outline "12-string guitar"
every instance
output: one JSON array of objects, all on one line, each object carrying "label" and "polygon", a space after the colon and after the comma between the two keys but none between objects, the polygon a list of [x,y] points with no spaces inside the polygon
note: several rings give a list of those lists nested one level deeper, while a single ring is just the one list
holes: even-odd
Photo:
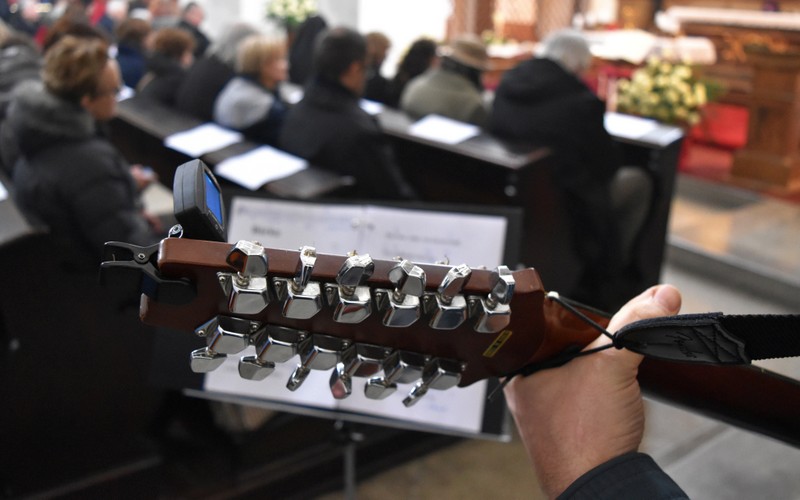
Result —
[{"label": "12-string guitar", "polygon": [[[312,369],[330,371],[330,388],[335,398],[345,398],[356,390],[363,390],[368,399],[382,399],[408,383],[404,405],[413,405],[430,390],[446,390],[491,377],[505,377],[563,363],[581,351],[609,323],[607,315],[548,293],[535,270],[471,269],[465,265],[419,264],[404,260],[374,260],[367,255],[327,256],[308,246],[297,251],[267,248],[256,242],[230,243],[171,237],[149,248],[116,242],[107,243],[101,276],[104,282],[141,291],[140,316],[145,323],[187,331],[205,339],[205,345],[191,353],[190,362],[195,372],[208,372],[219,366],[228,355],[238,355],[253,345],[255,353],[239,359],[239,375],[245,379],[260,380],[270,375],[277,363],[296,362],[296,367],[286,383],[288,391],[298,389]],[[646,393],[729,422],[800,446],[800,382],[748,365],[751,359],[798,355],[797,316],[731,316],[711,314],[678,316],[633,323],[611,337],[610,345],[632,349],[647,355],[639,370],[639,381]],[[207,172],[199,177],[213,193],[214,181]],[[222,218],[217,200],[212,205],[212,221]],[[206,203],[210,192],[202,191],[198,199]],[[176,189],[176,209],[181,191]]]}]

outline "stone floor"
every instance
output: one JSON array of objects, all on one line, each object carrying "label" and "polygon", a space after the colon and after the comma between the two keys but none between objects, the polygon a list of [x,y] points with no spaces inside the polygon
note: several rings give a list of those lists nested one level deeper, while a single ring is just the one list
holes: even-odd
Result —
[{"label": "stone floor", "polygon": [[[684,295],[684,312],[771,313],[800,312],[800,207],[738,190],[681,177],[672,211],[668,256],[662,279],[679,287]],[[795,447],[648,399],[647,403],[647,429],[642,449],[653,456],[694,499],[800,499],[800,449]],[[362,499],[391,499],[542,498],[520,442],[515,437],[510,444],[473,440],[466,441],[360,482],[352,496]],[[800,379],[800,359],[793,358],[769,362],[768,368]],[[336,492],[320,498],[327,500],[346,498],[348,492]]]}]

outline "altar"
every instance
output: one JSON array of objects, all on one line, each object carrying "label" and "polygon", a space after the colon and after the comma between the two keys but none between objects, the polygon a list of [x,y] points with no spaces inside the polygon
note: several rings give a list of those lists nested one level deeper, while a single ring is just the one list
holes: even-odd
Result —
[{"label": "altar", "polygon": [[722,101],[743,105],[748,108],[750,117],[747,145],[736,153],[731,174],[735,177],[791,190],[800,189],[800,12],[767,12],[755,10],[688,7],[672,7],[665,13],[677,23],[684,34],[708,37],[717,48],[718,63],[703,68],[706,77],[717,80],[726,87]]}]

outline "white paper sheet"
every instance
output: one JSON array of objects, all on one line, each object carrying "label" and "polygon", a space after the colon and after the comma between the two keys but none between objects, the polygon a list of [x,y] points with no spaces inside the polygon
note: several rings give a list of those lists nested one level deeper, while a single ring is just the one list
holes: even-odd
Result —
[{"label": "white paper sheet", "polygon": [[375,101],[364,99],[360,99],[359,105],[364,111],[371,115],[376,115],[382,112],[384,108],[383,104]]},{"label": "white paper sheet", "polygon": [[659,127],[659,123],[655,120],[619,113],[609,112],[605,114],[604,123],[606,130],[613,136],[631,139],[638,139],[651,132]]},{"label": "white paper sheet", "polygon": [[[238,197],[232,200],[229,222],[229,241],[243,239],[256,240],[269,247],[295,249],[303,245],[314,245],[319,253],[340,254],[356,249],[362,254],[368,253],[376,259],[390,259],[398,255],[420,263],[435,261],[447,256],[453,264],[467,263],[473,267],[483,265],[491,268],[501,263],[507,227],[504,217],[403,209],[365,205],[342,205],[303,203],[275,200]],[[383,401],[368,400],[363,393],[364,378],[353,379],[353,395],[343,400],[333,399],[329,387],[330,371],[312,371],[302,386],[294,393],[285,388],[287,379],[298,363],[296,358],[279,365],[267,379],[257,382],[242,379],[238,373],[238,356],[230,356],[221,367],[205,376],[204,390],[306,407],[353,412],[363,415],[394,419],[415,426],[472,435],[481,433],[487,383],[482,381],[465,388],[455,388],[445,391],[430,390],[414,407],[407,408],[401,403],[413,384],[401,384],[396,392]],[[240,355],[253,355],[252,347]]]},{"label": "white paper sheet", "polygon": [[438,115],[433,114],[425,117],[416,122],[409,127],[409,133],[424,138],[448,144],[456,144],[478,135],[480,132],[480,128],[474,125],[454,120]]},{"label": "white paper sheet", "polygon": [[218,150],[243,140],[242,134],[222,127],[213,123],[207,123],[197,127],[184,131],[173,134],[164,139],[164,144],[168,147],[174,149],[191,157],[196,158],[210,152]]},{"label": "white paper sheet", "polygon": [[0,182],[0,201],[3,201],[8,198],[8,192],[6,188],[3,184],[4,183]]},{"label": "white paper sheet", "polygon": [[215,166],[214,172],[218,175],[252,190],[257,190],[266,183],[292,175],[308,167],[307,161],[269,146],[261,146],[249,152],[226,159]]}]

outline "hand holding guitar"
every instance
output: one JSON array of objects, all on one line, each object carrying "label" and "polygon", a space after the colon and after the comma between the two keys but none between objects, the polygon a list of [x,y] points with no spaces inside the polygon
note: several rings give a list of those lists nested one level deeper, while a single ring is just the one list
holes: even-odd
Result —
[{"label": "hand holding guitar", "polygon": [[[637,450],[643,436],[644,420],[642,397],[636,377],[643,356],[624,349],[608,349],[589,356],[577,358],[561,367],[545,370],[528,377],[516,377],[506,387],[505,394],[521,436],[546,494],[550,497],[555,497],[586,472],[614,458]],[[664,285],[651,288],[626,304],[612,319],[608,328],[612,332],[633,321],[677,314],[681,303],[680,294],[673,286]],[[600,337],[587,347],[595,347],[610,342],[606,337]]]}]

